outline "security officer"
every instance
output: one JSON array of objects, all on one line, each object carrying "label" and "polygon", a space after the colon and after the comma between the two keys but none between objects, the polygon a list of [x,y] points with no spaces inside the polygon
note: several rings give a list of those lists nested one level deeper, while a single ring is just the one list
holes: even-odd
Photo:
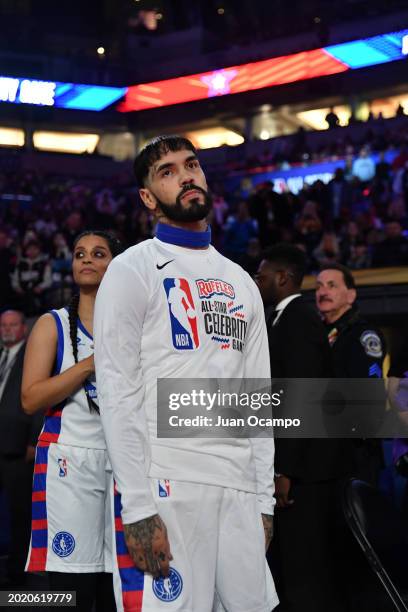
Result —
[{"label": "security officer", "polygon": [[[334,371],[336,378],[362,378],[371,377],[382,378],[382,365],[386,350],[384,339],[380,331],[367,322],[361,315],[355,303],[357,294],[354,279],[351,273],[346,267],[339,264],[334,264],[323,267],[317,277],[316,292],[316,304],[326,326],[329,341],[332,348]],[[354,475],[376,485],[379,471],[382,466],[382,452],[379,440],[356,440]]]}]

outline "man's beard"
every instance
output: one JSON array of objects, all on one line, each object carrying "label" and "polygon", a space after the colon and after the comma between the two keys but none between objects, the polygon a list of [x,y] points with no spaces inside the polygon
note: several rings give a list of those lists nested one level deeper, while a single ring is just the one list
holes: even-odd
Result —
[{"label": "man's beard", "polygon": [[[202,188],[195,185],[187,185],[179,193],[174,204],[165,204],[156,197],[157,201],[157,205],[167,218],[176,222],[194,222],[203,220],[207,217],[212,208],[213,200],[210,194]],[[181,199],[184,194],[192,190],[201,192],[204,197],[204,202],[200,202],[199,197],[193,198],[189,200],[187,205],[183,205]]]}]

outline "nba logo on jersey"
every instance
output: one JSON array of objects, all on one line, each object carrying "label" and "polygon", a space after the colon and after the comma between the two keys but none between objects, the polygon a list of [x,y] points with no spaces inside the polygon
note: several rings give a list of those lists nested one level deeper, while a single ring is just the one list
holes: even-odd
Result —
[{"label": "nba logo on jersey", "polygon": [[170,481],[166,479],[164,480],[160,480],[158,481],[159,491],[159,497],[169,497],[170,495]]},{"label": "nba logo on jersey", "polygon": [[66,458],[60,458],[58,459],[59,473],[59,477],[66,477],[67,475],[67,462]]},{"label": "nba logo on jersey", "polygon": [[196,350],[199,346],[199,341],[196,311],[189,284],[187,280],[182,278],[166,278],[163,282],[166,293],[169,310],[173,345],[176,350]]}]

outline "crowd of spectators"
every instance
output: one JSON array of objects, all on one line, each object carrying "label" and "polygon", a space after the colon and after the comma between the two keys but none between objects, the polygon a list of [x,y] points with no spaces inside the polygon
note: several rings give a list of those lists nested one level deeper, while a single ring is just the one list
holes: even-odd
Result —
[{"label": "crowd of spectators", "polygon": [[[292,242],[304,249],[308,258],[308,270],[311,274],[327,263],[343,263],[353,270],[365,268],[404,265],[408,263],[408,132],[400,134],[392,164],[385,160],[385,150],[396,146],[395,142],[365,142],[359,150],[348,143],[344,167],[338,167],[328,185],[319,180],[310,185],[305,184],[299,193],[276,192],[271,181],[258,184],[247,198],[226,192],[223,182],[214,176],[211,187],[215,199],[211,221],[214,245],[253,274],[257,269],[262,249],[280,241]],[[65,304],[72,291],[70,266],[73,238],[86,228],[105,229],[113,231],[126,247],[153,236],[153,221],[147,210],[138,203],[137,189],[133,178],[128,172],[100,181],[41,175],[35,172],[13,170],[0,175],[0,309],[8,306],[23,307],[28,315],[35,315],[50,307]],[[374,163],[371,156],[375,146],[381,145],[378,163]]]}]

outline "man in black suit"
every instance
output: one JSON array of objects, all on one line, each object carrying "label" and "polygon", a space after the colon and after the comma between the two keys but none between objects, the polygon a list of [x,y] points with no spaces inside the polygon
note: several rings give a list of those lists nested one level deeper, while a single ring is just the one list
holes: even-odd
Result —
[{"label": "man in black suit", "polygon": [[[339,483],[349,470],[347,452],[344,454],[344,440],[305,439],[276,439],[275,467],[276,471],[275,481],[277,504],[274,539],[268,554],[276,579],[282,612],[337,612],[345,609],[342,599],[342,585],[336,562],[340,551],[336,540],[341,524],[340,508],[337,500]],[[301,286],[305,270],[305,255],[300,249],[287,244],[273,246],[266,252],[256,278],[265,306],[269,341],[272,378],[329,378],[332,374],[331,353],[325,329],[317,314],[301,297]]]},{"label": "man in black suit", "polygon": [[23,585],[25,581],[24,568],[29,546],[31,523],[31,495],[35,447],[42,424],[42,414],[31,417],[24,414],[20,401],[21,385],[27,329],[22,312],[9,310],[0,315],[0,337],[3,347],[0,354],[0,488],[4,491],[9,508],[11,533],[11,540],[7,568],[7,585],[13,587]]}]

